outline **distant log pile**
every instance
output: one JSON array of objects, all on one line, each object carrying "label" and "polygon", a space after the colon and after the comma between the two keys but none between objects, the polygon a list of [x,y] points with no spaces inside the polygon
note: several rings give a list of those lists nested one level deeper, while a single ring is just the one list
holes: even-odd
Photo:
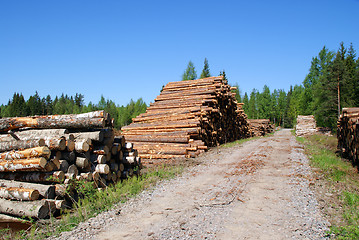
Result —
[{"label": "distant log pile", "polygon": [[353,161],[354,164],[359,165],[359,108],[343,108],[342,113],[338,121],[337,135],[338,143],[338,150],[341,152],[342,156],[348,158]]},{"label": "distant log pile", "polygon": [[112,127],[112,118],[103,110],[82,114],[24,117],[0,119],[0,213],[8,214],[20,217],[26,217],[45,218],[55,211],[72,205],[72,201],[78,198],[74,186],[78,180],[91,181],[98,189],[133,175],[140,164],[140,159],[130,143],[126,143],[124,136],[116,136]]},{"label": "distant log pile", "polygon": [[168,83],[163,89],[160,95],[156,98],[154,103],[151,103],[146,112],[133,119],[133,123],[128,126],[122,128],[123,135],[130,141],[133,142],[136,148],[139,152],[139,156],[144,159],[167,159],[188,157],[194,157],[207,150],[207,148],[242,138],[247,137],[248,127],[246,117],[242,109],[242,104],[237,102],[235,98],[235,93],[231,93],[231,88],[221,76],[201,79]]},{"label": "distant log pile", "polygon": [[270,123],[270,120],[268,119],[248,119],[249,127],[249,134],[251,137],[262,136],[266,135],[268,133],[272,133],[274,130],[274,125]]},{"label": "distant log pile", "polygon": [[303,116],[305,115],[298,115],[297,120],[296,130],[296,134],[297,136],[301,136],[312,135],[318,132],[317,128],[316,127],[316,121],[313,115]]}]

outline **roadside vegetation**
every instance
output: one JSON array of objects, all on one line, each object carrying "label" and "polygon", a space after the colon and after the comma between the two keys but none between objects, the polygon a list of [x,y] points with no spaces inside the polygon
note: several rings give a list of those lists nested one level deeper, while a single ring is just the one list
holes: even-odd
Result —
[{"label": "roadside vegetation", "polygon": [[[298,137],[297,140],[305,145],[305,151],[309,157],[313,169],[315,174],[314,185],[320,185],[320,189],[319,194],[324,196],[318,196],[324,201],[325,201],[323,210],[331,224],[331,229],[330,234],[335,235],[335,239],[359,239],[359,176],[357,168],[348,161],[342,158],[336,154],[337,146],[337,140],[335,136],[313,135],[314,136],[302,137]],[[326,208],[330,208],[335,209],[332,211],[326,210]],[[328,199],[329,195],[332,199]]]},{"label": "roadside vegetation", "polygon": [[80,195],[85,196],[77,202],[72,210],[69,210],[62,214],[61,219],[52,218],[45,222],[34,222],[30,230],[14,233],[7,229],[0,230],[0,239],[31,239],[36,240],[58,235],[62,232],[71,230],[76,227],[80,223],[89,219],[104,211],[111,209],[115,204],[124,203],[144,190],[152,187],[157,183],[162,180],[170,179],[182,173],[184,167],[180,165],[173,165],[169,166],[161,166],[145,169],[143,174],[118,183],[100,191],[90,182],[82,182],[79,184],[77,189]]}]

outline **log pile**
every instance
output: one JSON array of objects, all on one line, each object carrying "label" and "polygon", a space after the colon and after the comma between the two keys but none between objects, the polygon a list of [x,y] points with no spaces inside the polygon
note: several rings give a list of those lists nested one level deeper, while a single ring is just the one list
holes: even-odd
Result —
[{"label": "log pile", "polygon": [[342,113],[338,121],[337,129],[338,149],[342,156],[347,158],[351,160],[355,165],[359,165],[359,108],[343,108]]},{"label": "log pile", "polygon": [[270,123],[270,120],[268,119],[248,119],[249,127],[249,135],[252,137],[263,136],[267,134],[268,133],[272,133],[274,130],[274,125]]},{"label": "log pile", "polygon": [[298,115],[297,120],[296,131],[296,135],[299,136],[303,136],[312,135],[318,132],[317,128],[316,127],[316,121],[313,115],[307,115],[309,116],[302,115]]},{"label": "log pile", "polygon": [[122,128],[122,133],[126,138],[126,140],[133,142],[141,158],[146,160],[153,159],[162,159],[184,158],[194,157],[207,150],[208,147],[216,146],[223,143],[233,141],[247,136],[248,127],[245,114],[242,109],[242,104],[237,102],[231,88],[221,76],[201,79],[176,82],[171,82],[164,86],[161,93],[147,109],[146,112],[133,119],[133,123]]},{"label": "log pile", "polygon": [[[72,206],[72,199],[77,199],[77,194],[73,184],[81,180],[93,182],[95,187],[101,188],[133,175],[140,165],[140,159],[137,152],[131,143],[126,143],[124,136],[115,136],[115,132],[112,127],[112,118],[102,110],[83,114],[40,116],[16,118],[0,118],[0,213],[23,217],[46,218],[55,211]],[[30,213],[25,209],[36,209]]]}]

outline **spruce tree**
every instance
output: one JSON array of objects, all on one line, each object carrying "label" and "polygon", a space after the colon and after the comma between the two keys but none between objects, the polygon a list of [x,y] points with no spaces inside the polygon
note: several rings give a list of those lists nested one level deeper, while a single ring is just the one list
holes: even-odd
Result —
[{"label": "spruce tree", "polygon": [[204,67],[200,76],[200,78],[205,78],[210,77],[210,72],[207,58],[205,58],[204,63]]},{"label": "spruce tree", "polygon": [[194,65],[192,61],[189,61],[189,62],[185,71],[182,76],[182,81],[185,80],[192,80],[197,79],[197,75]]}]

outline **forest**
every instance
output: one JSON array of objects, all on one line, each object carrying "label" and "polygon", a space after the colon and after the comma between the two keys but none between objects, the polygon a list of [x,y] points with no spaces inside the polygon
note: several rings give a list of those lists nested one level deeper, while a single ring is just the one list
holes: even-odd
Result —
[{"label": "forest", "polygon": [[246,92],[241,100],[244,104],[244,109],[249,118],[269,118],[274,122],[285,127],[292,127],[298,115],[314,115],[318,126],[330,128],[331,130],[336,131],[337,121],[343,107],[359,107],[359,60],[356,56],[356,52],[351,43],[348,49],[344,45],[344,43],[340,43],[339,49],[335,52],[329,50],[324,46],[318,54],[318,56],[313,57],[309,71],[301,85],[291,86],[288,92],[280,89],[271,91],[268,86],[264,86],[262,92],[253,89],[249,96]]},{"label": "forest", "polygon": [[41,115],[64,114],[75,114],[88,112],[98,110],[104,110],[109,113],[114,119],[114,124],[116,128],[120,128],[131,123],[133,118],[146,111],[147,105],[141,98],[135,101],[132,98],[126,106],[117,106],[114,101],[106,99],[102,96],[97,105],[90,102],[86,105],[84,102],[84,95],[78,93],[74,96],[70,96],[62,94],[59,98],[56,96],[53,100],[50,95],[41,98],[37,92],[32,96],[26,101],[21,93],[14,93],[12,100],[9,100],[8,105],[0,105],[0,116],[3,117],[28,116]]},{"label": "forest", "polygon": [[[277,125],[285,127],[294,127],[297,115],[314,115],[319,127],[327,127],[336,132],[337,120],[342,108],[359,106],[359,59],[352,44],[347,48],[341,42],[337,52],[323,47],[317,56],[313,57],[309,71],[301,85],[290,86],[289,90],[277,89],[271,91],[266,84],[261,91],[254,89],[249,93],[241,94],[240,87],[237,83],[233,85],[237,87],[236,94],[237,101],[244,103],[243,109],[250,119],[269,119]],[[129,124],[135,116],[146,111],[147,105],[141,98],[135,101],[131,99],[127,106],[119,106],[114,101],[106,99],[102,96],[97,104],[91,103],[85,104],[83,95],[78,93],[74,96],[62,95],[53,99],[50,95],[41,98],[37,92],[26,101],[22,93],[15,93],[6,105],[0,105],[0,117],[4,117],[79,113],[103,109],[110,113],[115,120],[115,127],[119,128]],[[190,60],[181,80],[197,79],[197,74],[194,64]],[[205,59],[203,69],[199,78],[210,77],[208,59]],[[224,69],[220,74],[226,76]]]}]

